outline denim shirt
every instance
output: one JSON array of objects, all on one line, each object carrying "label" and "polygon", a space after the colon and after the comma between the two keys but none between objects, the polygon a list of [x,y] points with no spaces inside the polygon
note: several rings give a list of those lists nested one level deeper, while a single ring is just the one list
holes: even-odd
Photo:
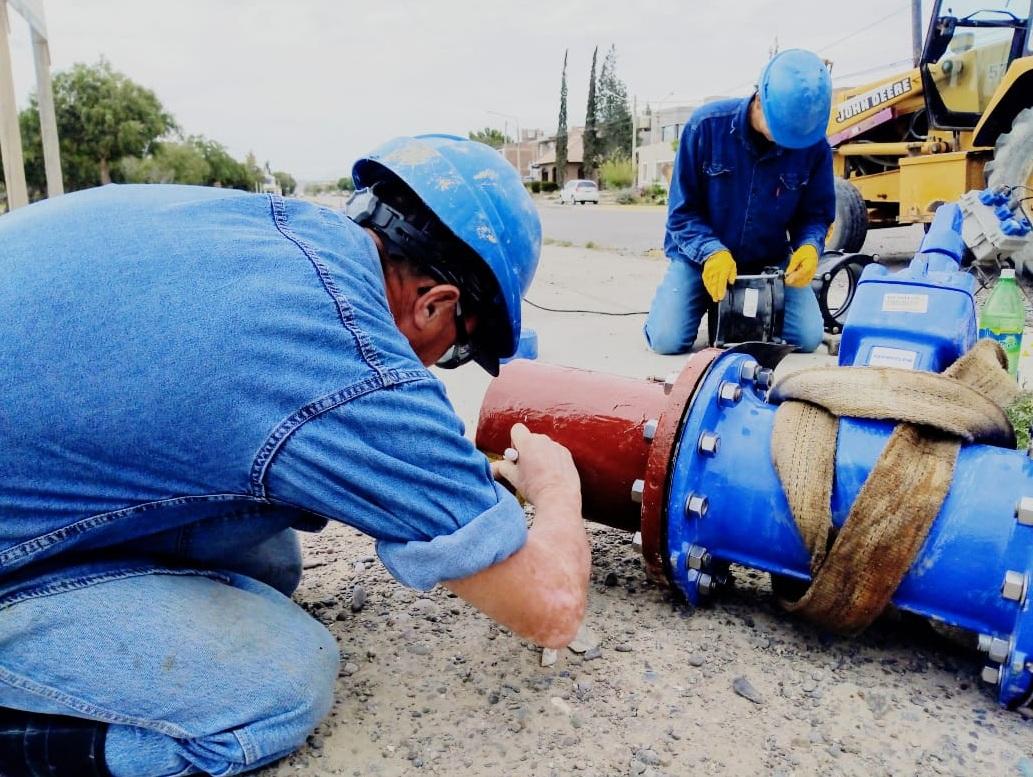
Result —
[{"label": "denim shirt", "polygon": [[378,253],[366,232],[338,213],[296,200],[225,190],[178,186],[110,186],[51,199],[0,217],[0,578],[43,559],[116,545],[205,519],[251,511],[282,516],[295,526],[339,520],[376,538],[379,556],[396,579],[424,590],[443,580],[464,577],[505,559],[523,545],[527,534],[523,509],[491,477],[489,465],[467,439],[439,381],[422,366],[389,311]]},{"label": "denim shirt", "polygon": [[713,101],[696,110],[683,130],[676,157],[670,189],[664,251],[670,259],[700,264],[722,248],[730,251],[741,271],[783,264],[791,251],[808,242],[822,254],[826,234],[836,214],[830,149],[825,139],[806,149],[787,149],[773,144],[766,152],[759,151],[750,136],[748,112],[752,98]]}]

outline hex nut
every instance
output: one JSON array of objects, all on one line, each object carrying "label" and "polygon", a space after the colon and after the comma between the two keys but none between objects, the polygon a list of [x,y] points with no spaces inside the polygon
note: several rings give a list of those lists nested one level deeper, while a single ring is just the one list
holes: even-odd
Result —
[{"label": "hex nut", "polygon": [[766,389],[770,388],[773,382],[774,372],[771,368],[764,368],[759,370],[755,378],[755,382],[758,388],[767,390]]},{"label": "hex nut", "polygon": [[718,396],[720,401],[724,404],[729,405],[733,405],[740,401],[742,394],[742,388],[736,383],[729,381],[723,381],[718,388]]},{"label": "hex nut", "polygon": [[719,449],[720,439],[718,435],[712,432],[702,432],[699,438],[698,445],[698,450],[702,455],[712,456],[716,455]]},{"label": "hex nut", "polygon": [[633,534],[631,543],[633,549],[637,552],[642,552],[642,535],[640,531],[637,531]]},{"label": "hex nut", "polygon": [[1015,515],[1018,523],[1029,526],[1033,526],[1033,497],[1029,496],[1023,496],[1020,500],[1017,506]]},{"label": "hex nut", "polygon": [[708,509],[708,500],[706,496],[695,494],[689,494],[686,499],[685,506],[685,511],[688,518],[704,518]]},{"label": "hex nut", "polygon": [[1008,640],[997,638],[993,638],[988,649],[988,657],[990,661],[998,663],[1004,663],[1007,659],[1010,653],[1010,644]]},{"label": "hex nut", "polygon": [[643,429],[643,435],[645,440],[651,442],[654,438],[658,428],[658,419],[650,419],[645,422]]},{"label": "hex nut", "polygon": [[697,589],[700,594],[704,596],[708,596],[713,593],[716,587],[710,574],[704,572],[699,575],[697,583]]},{"label": "hex nut", "polygon": [[699,571],[703,569],[709,565],[710,556],[706,549],[697,545],[693,545],[689,547],[687,563],[689,568]]},{"label": "hex nut", "polygon": [[634,503],[642,504],[645,484],[644,480],[640,479],[636,479],[632,484],[631,493],[631,498]]},{"label": "hex nut", "polygon": [[754,361],[744,362],[740,370],[740,381],[753,382],[760,368],[759,362]]},{"label": "hex nut", "polygon": [[987,665],[982,669],[981,678],[984,682],[994,685],[998,684],[1000,680],[1001,672],[999,667]]},{"label": "hex nut", "polygon": [[1025,598],[1027,582],[1026,575],[1020,572],[1008,570],[1003,581],[1001,593],[1004,598],[1013,601],[1021,603]]}]

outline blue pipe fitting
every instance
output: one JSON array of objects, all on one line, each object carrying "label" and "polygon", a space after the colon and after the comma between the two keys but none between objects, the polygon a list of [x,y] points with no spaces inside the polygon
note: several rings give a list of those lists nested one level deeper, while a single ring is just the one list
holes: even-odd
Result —
[{"label": "blue pipe fitting", "polygon": [[[771,431],[777,406],[767,403],[764,391],[740,377],[759,369],[751,355],[731,352],[719,356],[702,382],[686,416],[673,465],[667,505],[667,548],[673,582],[688,601],[697,604],[718,586],[729,563],[809,582],[809,555],[797,529],[771,458]],[[1033,688],[1033,622],[1027,590],[1033,564],[1033,462],[1021,452],[973,443],[962,447],[949,494],[914,564],[891,600],[898,608],[983,635],[983,643],[998,640],[992,670],[998,670],[1000,703],[1010,706],[1025,701]],[[894,423],[843,418],[840,428],[832,504],[833,525],[840,527],[892,431]],[[719,436],[721,446],[712,453],[700,451],[699,441],[705,433]],[[731,383],[742,391],[735,405],[722,401],[719,393]],[[986,488],[988,473],[993,473],[994,488]]]}]

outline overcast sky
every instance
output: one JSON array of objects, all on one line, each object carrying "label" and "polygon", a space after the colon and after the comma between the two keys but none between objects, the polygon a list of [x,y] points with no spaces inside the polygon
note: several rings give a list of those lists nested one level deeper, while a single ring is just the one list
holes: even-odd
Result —
[{"label": "overcast sky", "polygon": [[[569,47],[569,124],[583,124],[592,47],[617,45],[619,73],[640,105],[694,101],[709,95],[746,93],[773,46],[812,48],[833,60],[836,79],[858,82],[872,79],[871,68],[910,59],[909,0],[729,0],[720,3],[691,0],[528,0],[500,2],[493,0],[274,0],[44,0],[54,70],[106,57],[116,69],[153,90],[187,133],[202,134],[226,144],[239,158],[252,149],[260,159],[301,179],[335,178],[349,171],[353,159],[390,136],[430,131],[458,133],[488,125],[514,130],[515,121],[489,112],[512,114],[525,127],[556,128],[563,51]],[[28,27],[12,12],[12,42],[19,103],[24,105],[34,85]]]}]

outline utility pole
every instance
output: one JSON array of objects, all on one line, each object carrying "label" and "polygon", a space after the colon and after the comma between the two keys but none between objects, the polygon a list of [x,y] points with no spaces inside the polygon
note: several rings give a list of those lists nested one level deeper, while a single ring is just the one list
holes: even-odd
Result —
[{"label": "utility pole", "polygon": [[[522,182],[524,175],[521,160],[521,148],[520,125],[519,118],[515,115],[492,111],[486,111],[486,113],[508,119],[513,119],[516,127],[516,165],[518,173]],[[506,130],[504,130],[504,135],[506,134]]]},{"label": "utility pole", "polygon": [[2,160],[8,208],[12,210],[28,204],[28,198],[21,139],[12,73],[9,37],[10,28],[7,11],[7,0],[0,0],[0,153]]},{"label": "utility pole", "polygon": [[923,47],[922,30],[923,22],[921,6],[921,0],[911,0],[911,18],[912,38],[913,60],[913,66],[917,67],[921,60]]},{"label": "utility pole", "polygon": [[637,141],[637,95],[634,95],[631,120],[632,122],[632,138],[631,159],[634,171],[634,189],[639,188],[639,164],[636,157]]}]

